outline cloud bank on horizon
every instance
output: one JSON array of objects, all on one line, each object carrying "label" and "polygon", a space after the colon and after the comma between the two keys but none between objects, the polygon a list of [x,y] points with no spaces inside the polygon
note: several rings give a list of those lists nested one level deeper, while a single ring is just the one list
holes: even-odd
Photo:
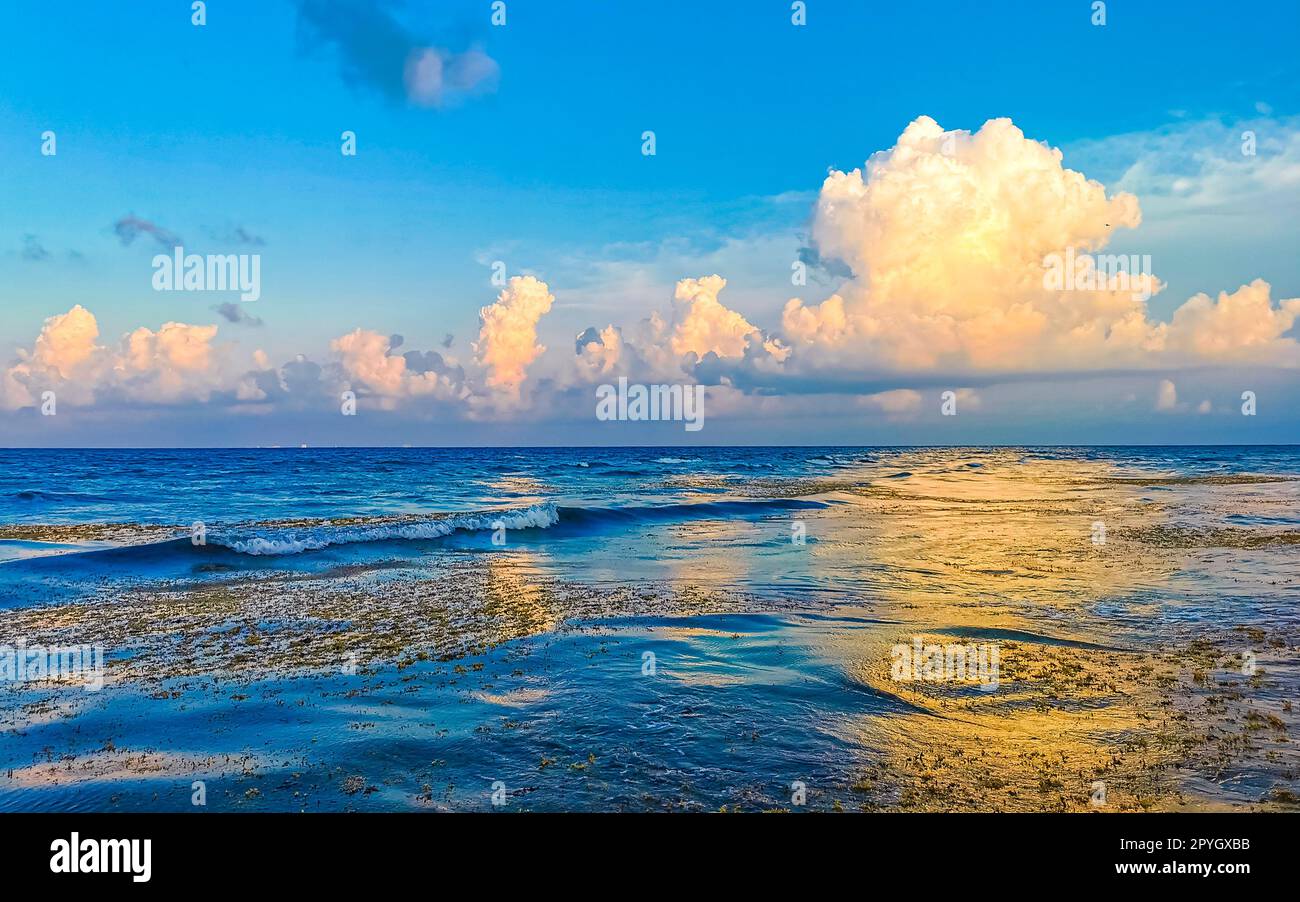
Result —
[{"label": "cloud bank on horizon", "polygon": [[[954,388],[1066,372],[1165,372],[1208,367],[1300,367],[1300,345],[1293,333],[1300,299],[1274,299],[1263,277],[1213,297],[1199,293],[1180,304],[1167,322],[1152,318],[1146,304],[1165,284],[1152,272],[1098,272],[1096,264],[1118,230],[1136,228],[1142,221],[1140,198],[1065,167],[1061,151],[1027,137],[1008,119],[991,119],[976,131],[947,130],[925,115],[909,124],[892,147],[871,155],[860,169],[828,172],[810,211],[810,251],[840,283],[824,297],[787,297],[778,321],[758,324],[726,303],[726,273],[681,273],[671,298],[627,322],[592,323],[571,345],[548,350],[538,338],[545,318],[567,289],[530,275],[512,277],[494,302],[482,308],[472,357],[398,349],[393,337],[363,324],[332,341],[319,364],[312,349],[277,367],[259,350],[244,359],[218,338],[219,326],[173,322],[138,329],[102,345],[96,316],[82,304],[47,319],[38,336],[2,371],[0,407],[12,411],[37,406],[45,391],[55,391],[62,406],[203,404],[252,415],[280,408],[332,410],[347,390],[379,409],[450,420],[523,420],[543,416],[591,416],[591,386],[624,376],[633,381],[699,383],[710,387],[711,416],[762,417],[807,395],[826,396],[850,410],[872,409],[891,417],[905,416],[920,405],[919,388],[950,381]],[[1068,280],[1053,282],[1045,261],[1069,254],[1075,264]],[[1175,409],[1175,385],[1161,383],[1156,409]],[[158,235],[145,221],[130,217],[126,233]]]}]

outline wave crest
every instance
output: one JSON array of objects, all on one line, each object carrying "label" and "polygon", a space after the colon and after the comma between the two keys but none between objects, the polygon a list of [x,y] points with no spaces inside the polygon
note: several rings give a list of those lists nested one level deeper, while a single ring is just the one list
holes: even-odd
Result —
[{"label": "wave crest", "polygon": [[498,528],[513,529],[546,528],[558,523],[559,515],[554,502],[545,502],[532,506],[506,510],[423,518],[415,520],[382,520],[368,523],[314,526],[308,529],[285,529],[267,532],[263,526],[256,531],[235,529],[219,531],[208,536],[207,541],[239,553],[251,555],[288,555],[317,550],[334,545],[401,539],[413,540],[442,538],[453,533],[489,530]]}]

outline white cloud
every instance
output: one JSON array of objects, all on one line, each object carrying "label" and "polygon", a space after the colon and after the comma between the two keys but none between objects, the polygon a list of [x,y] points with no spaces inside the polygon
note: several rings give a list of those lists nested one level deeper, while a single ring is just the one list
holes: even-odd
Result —
[{"label": "white cloud", "polygon": [[1156,410],[1166,411],[1176,409],[1178,405],[1177,394],[1175,383],[1168,379],[1164,379],[1158,384],[1157,395],[1155,406]]},{"label": "white cloud", "polygon": [[698,358],[712,352],[721,357],[741,357],[751,336],[758,336],[759,330],[740,314],[719,303],[718,296],[728,282],[718,274],[699,278],[686,278],[677,283],[674,295],[673,316],[669,344],[675,355],[695,354]]},{"label": "white cloud", "polygon": [[491,388],[518,399],[529,367],[546,349],[537,342],[537,327],[541,317],[551,309],[554,299],[546,283],[532,276],[513,276],[494,304],[481,308],[479,340],[474,345],[479,363],[487,369],[486,383]]},{"label": "white cloud", "polygon": [[908,389],[897,389],[864,396],[859,400],[863,404],[889,414],[911,413],[920,409],[923,398],[919,392]]},{"label": "white cloud", "polygon": [[215,364],[215,350],[211,343],[218,331],[217,325],[197,326],[168,321],[156,332],[144,327],[138,328],[124,339],[122,352],[116,357],[114,364],[117,376],[129,389],[128,394],[136,399],[166,402],[189,399],[204,400],[220,384],[220,375]]},{"label": "white cloud", "polygon": [[856,274],[835,294],[815,306],[793,298],[784,309],[781,329],[794,348],[792,369],[872,367],[901,371],[971,371],[1099,369],[1248,358],[1258,363],[1296,364],[1296,342],[1281,337],[1296,317],[1294,300],[1272,309],[1268,284],[1258,280],[1213,304],[1201,296],[1191,299],[1169,325],[1149,319],[1143,294],[1163,287],[1153,274],[1135,286],[1103,280],[1098,289],[1076,283],[1059,288],[1044,278],[1046,260],[1072,249],[1084,255],[1103,251],[1118,227],[1135,228],[1143,221],[1136,196],[1122,192],[1108,196],[1103,185],[1063,166],[1061,152],[1026,138],[1008,119],[991,120],[975,133],[946,131],[926,116],[909,125],[893,149],[873,155],[863,168],[848,173],[832,171],[824,183],[814,214],[813,239],[821,256],[843,260]]},{"label": "white cloud", "polygon": [[423,372],[413,372],[404,356],[391,354],[391,338],[372,331],[359,328],[332,341],[330,348],[339,354],[342,371],[350,386],[361,388],[389,402],[400,398],[431,396],[444,400],[453,400],[462,396],[463,390],[461,385],[445,373],[430,370]]},{"label": "white cloud", "polygon": [[1272,306],[1269,284],[1258,279],[1232,293],[1220,292],[1217,301],[1202,293],[1190,299],[1175,312],[1168,334],[1168,349],[1189,362],[1286,363],[1292,365],[1300,364],[1300,348],[1294,340],[1282,337],[1300,316],[1300,299],[1282,300],[1277,308]]},{"label": "white cloud", "polygon": [[472,48],[462,53],[453,53],[433,47],[426,47],[413,51],[406,64],[404,77],[408,98],[418,106],[441,107],[457,102],[463,98],[495,89],[500,71],[499,64],[479,48]]},{"label": "white cloud", "polygon": [[586,381],[594,381],[606,378],[617,373],[625,359],[625,347],[621,330],[612,325],[598,331],[592,328],[577,336],[575,344],[578,369]]},{"label": "white cloud", "polygon": [[48,318],[30,350],[18,349],[18,359],[5,370],[0,386],[0,401],[8,410],[35,405],[44,391],[55,391],[59,404],[87,405],[108,394],[128,401],[166,404],[189,400],[204,401],[224,384],[217,347],[212,344],[218,330],[216,325],[192,325],[174,322],[164,323],[157,332],[143,326],[123,337],[116,348],[98,345],[99,329],[93,313],[78,304],[65,313]]}]

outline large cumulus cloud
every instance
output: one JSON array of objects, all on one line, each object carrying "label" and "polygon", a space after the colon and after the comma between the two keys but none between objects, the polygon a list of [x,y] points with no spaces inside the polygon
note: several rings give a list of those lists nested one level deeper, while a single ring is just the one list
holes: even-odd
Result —
[{"label": "large cumulus cloud", "polygon": [[1295,319],[1295,300],[1272,307],[1268,283],[1258,281],[1212,301],[1202,295],[1192,299],[1166,324],[1149,319],[1145,299],[1163,287],[1151,272],[1132,282],[1101,278],[1097,287],[1056,286],[1045,278],[1045,261],[1072,253],[1093,254],[1104,250],[1116,229],[1138,227],[1142,218],[1137,198],[1124,192],[1109,195],[1101,184],[1063,166],[1061,152],[1028,138],[1007,119],[991,120],[975,133],[946,131],[926,116],[909,125],[892,149],[873,155],[860,170],[829,173],[812,214],[812,236],[819,256],[843,261],[854,274],[837,293],[813,305],[794,297],[784,308],[781,332],[794,347],[793,364],[803,367],[880,367],[902,371],[1047,370],[1170,365],[1223,361],[1248,355],[1254,363],[1297,364],[1296,342],[1282,337]]}]

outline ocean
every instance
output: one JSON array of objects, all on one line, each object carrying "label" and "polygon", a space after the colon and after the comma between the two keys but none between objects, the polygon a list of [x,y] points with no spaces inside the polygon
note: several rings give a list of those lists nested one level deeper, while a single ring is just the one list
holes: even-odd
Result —
[{"label": "ocean", "polygon": [[[103,649],[102,687],[0,673],[0,810],[188,810],[199,804],[218,810],[1087,810],[1102,803],[1116,810],[1294,806],[1299,760],[1294,745],[1300,567],[1300,446],[1123,448],[333,448],[137,450],[0,450],[0,647]],[[999,663],[996,685],[898,663],[929,648],[970,650]]]}]

